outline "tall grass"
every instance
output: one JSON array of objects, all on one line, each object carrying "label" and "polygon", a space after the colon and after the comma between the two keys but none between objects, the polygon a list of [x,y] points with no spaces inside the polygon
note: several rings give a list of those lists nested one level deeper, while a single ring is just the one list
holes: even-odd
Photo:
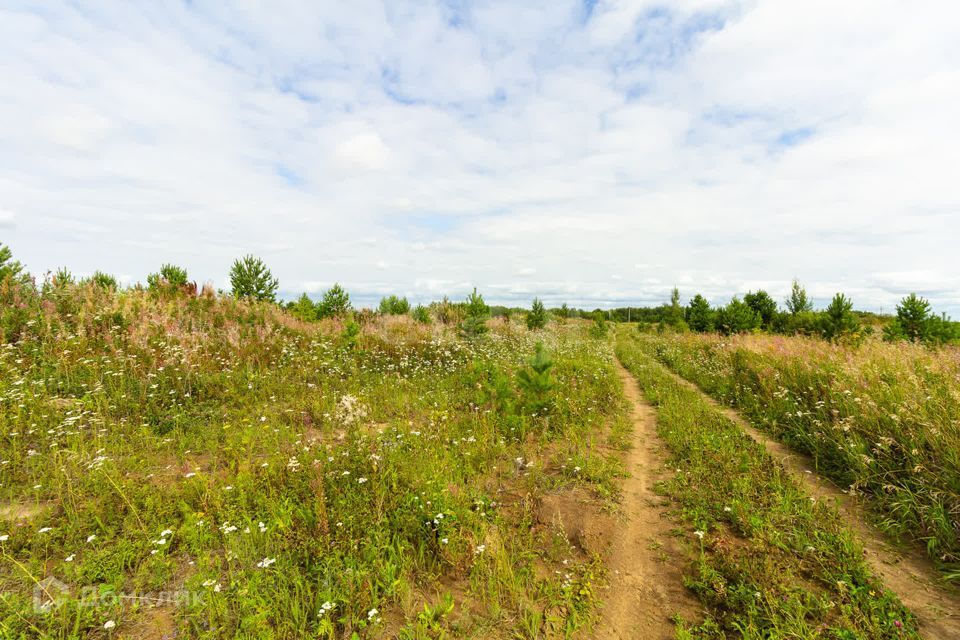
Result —
[{"label": "tall grass", "polygon": [[815,339],[754,336],[727,338],[678,335],[640,338],[645,350],[716,398],[734,406],[775,437],[812,456],[819,472],[864,498],[877,515],[879,525],[894,536],[921,543],[950,579],[960,579],[960,348],[950,347],[935,351],[916,345],[870,341],[860,346],[832,345]]},{"label": "tall grass", "polygon": [[[556,542],[554,532],[533,522],[531,500],[547,488],[580,484],[602,495],[613,495],[616,468],[591,444],[600,426],[623,413],[607,347],[584,338],[585,328],[572,323],[538,335],[553,356],[555,385],[546,412],[526,414],[514,380],[534,351],[535,340],[524,329],[494,330],[482,340],[463,341],[450,329],[394,318],[372,321],[348,336],[339,320],[305,325],[272,305],[209,296],[159,296],[136,290],[116,292],[86,284],[30,293],[16,316],[6,317],[17,338],[0,346],[0,635],[55,638],[136,636],[142,625],[164,623],[181,638],[258,637],[283,638],[447,634],[463,637],[537,637],[568,634],[591,620],[597,561]],[[32,600],[34,586],[51,576],[75,587],[60,605],[38,610]],[[115,595],[182,590],[196,597],[150,613],[142,601],[116,599]],[[80,596],[85,585],[104,595],[93,607]]]}]

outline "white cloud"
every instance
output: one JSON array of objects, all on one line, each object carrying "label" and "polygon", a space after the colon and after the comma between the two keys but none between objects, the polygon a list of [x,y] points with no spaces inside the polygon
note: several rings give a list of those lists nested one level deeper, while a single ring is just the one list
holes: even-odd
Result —
[{"label": "white cloud", "polygon": [[402,3],[365,1],[295,10],[214,4],[37,8],[12,4],[0,9],[0,187],[4,241],[36,273],[65,264],[78,273],[102,269],[141,279],[163,261],[181,262],[195,279],[221,282],[235,256],[252,251],[268,261],[289,293],[317,292],[340,280],[359,298],[394,290],[421,299],[488,289],[491,299],[595,304],[661,301],[677,283],[685,299],[699,290],[715,301],[763,285],[780,299],[797,276],[821,299],[842,288],[861,306],[886,306],[911,289],[926,293],[938,308],[960,313],[953,245],[960,234],[960,201],[954,175],[960,156],[954,107],[960,100],[960,41],[954,35],[960,8],[926,0],[918,3],[695,0],[667,4],[642,0],[600,0],[587,15],[582,2]]}]

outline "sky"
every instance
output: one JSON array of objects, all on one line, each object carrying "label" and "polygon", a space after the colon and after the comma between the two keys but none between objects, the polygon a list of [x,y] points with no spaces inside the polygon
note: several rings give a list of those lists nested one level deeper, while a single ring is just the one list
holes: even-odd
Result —
[{"label": "sky", "polygon": [[916,290],[939,310],[960,316],[960,2],[832,0],[675,1],[613,0],[262,2],[7,2],[0,9],[0,238],[35,275],[64,266],[81,276],[99,268],[133,284],[167,261],[186,267],[192,279],[226,288],[231,261],[249,252],[266,260],[286,297],[319,292],[340,281],[361,305],[393,292],[417,301],[463,296],[475,286],[491,302],[526,306],[534,296],[585,308],[660,304],[677,285],[684,301],[699,292],[715,303],[760,287],[782,300],[797,277],[821,305],[838,290],[852,297],[857,308],[890,311],[902,295]]}]

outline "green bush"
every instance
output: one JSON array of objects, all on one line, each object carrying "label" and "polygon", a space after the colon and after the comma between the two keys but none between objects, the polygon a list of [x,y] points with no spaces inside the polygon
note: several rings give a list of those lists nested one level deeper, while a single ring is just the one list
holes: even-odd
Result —
[{"label": "green bush", "polygon": [[549,411],[551,394],[556,384],[551,371],[554,365],[554,361],[549,355],[541,342],[535,344],[535,354],[527,363],[527,368],[521,369],[517,374],[518,385],[521,390],[525,410],[529,411],[536,415],[542,415]]},{"label": "green bush", "polygon": [[607,336],[609,329],[605,314],[602,311],[598,310],[593,313],[593,319],[594,323],[590,329],[590,336],[596,339],[602,339]]},{"label": "green bush", "polygon": [[406,297],[401,298],[395,295],[391,295],[382,298],[379,304],[378,312],[382,315],[404,315],[410,312],[410,305]]},{"label": "green bush", "polygon": [[749,332],[759,327],[761,321],[759,315],[747,304],[734,295],[729,304],[718,310],[716,322],[718,330],[725,335]]},{"label": "green bush", "polygon": [[756,293],[748,292],[744,297],[744,301],[759,317],[763,328],[771,328],[777,311],[777,304],[767,292],[759,289]]},{"label": "green bush", "polygon": [[686,317],[686,321],[690,329],[699,332],[710,332],[714,330],[715,326],[715,312],[710,306],[707,300],[700,294],[696,294],[688,305],[685,313]]},{"label": "green bush", "polygon": [[162,265],[159,273],[152,273],[147,276],[148,289],[154,292],[169,291],[176,291],[188,285],[188,275],[186,270],[175,265],[167,263]]},{"label": "green bush", "polygon": [[812,303],[808,298],[805,288],[801,286],[797,280],[793,280],[791,290],[791,295],[785,302],[787,309],[791,315],[796,315],[812,311],[813,307]]},{"label": "green bush", "polygon": [[478,337],[487,333],[488,329],[486,323],[490,316],[489,306],[485,302],[481,294],[478,294],[475,287],[472,292],[468,297],[465,304],[466,316],[459,326],[462,334],[467,337]]},{"label": "green bush", "polygon": [[543,329],[547,323],[547,314],[542,301],[538,298],[534,298],[531,309],[527,316],[526,320],[527,328],[531,330],[536,330]]},{"label": "green bush", "polygon": [[428,308],[422,305],[418,305],[412,310],[411,315],[414,320],[422,324],[430,324],[432,320]]},{"label": "green bush", "polygon": [[946,316],[940,317],[933,313],[929,301],[912,293],[902,299],[897,308],[897,316],[884,330],[884,338],[888,341],[904,340],[932,344],[940,344],[958,339],[960,333],[957,329],[957,324],[950,321]]},{"label": "green bush", "polygon": [[317,314],[319,318],[341,317],[350,312],[352,308],[349,295],[337,282],[330,289],[325,292],[317,308]]},{"label": "green bush", "polygon": [[852,311],[852,300],[841,293],[836,293],[830,304],[820,318],[821,333],[829,340],[834,340],[850,334],[856,331],[859,325],[859,321]]},{"label": "green bush", "polygon": [[94,272],[92,276],[85,281],[91,283],[98,288],[109,291],[116,291],[119,287],[118,282],[114,276],[98,270]]},{"label": "green bush", "polygon": [[303,293],[296,302],[290,305],[290,310],[293,315],[306,322],[312,322],[318,319],[317,307],[305,292]]},{"label": "green bush", "polygon": [[274,302],[279,283],[262,260],[250,254],[234,261],[229,274],[232,288],[233,297]]}]

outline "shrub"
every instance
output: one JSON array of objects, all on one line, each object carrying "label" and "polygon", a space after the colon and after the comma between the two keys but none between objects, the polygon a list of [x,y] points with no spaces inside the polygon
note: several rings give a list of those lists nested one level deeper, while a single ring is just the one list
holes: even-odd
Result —
[{"label": "shrub", "polygon": [[291,313],[298,318],[306,322],[312,322],[318,319],[317,307],[305,292],[290,307]]},{"label": "shrub", "polygon": [[568,319],[571,315],[571,311],[567,303],[563,303],[560,308],[555,311],[556,315],[562,319]]},{"label": "shrub", "polygon": [[379,304],[379,313],[383,315],[404,315],[410,312],[410,305],[406,297],[401,298],[395,295],[392,295],[382,298]]},{"label": "shrub", "polygon": [[760,317],[761,325],[765,328],[771,328],[777,311],[777,304],[769,294],[763,290],[758,290],[756,293],[750,292],[744,296],[744,302]]},{"label": "shrub", "polygon": [[279,283],[262,260],[252,255],[247,255],[235,261],[230,269],[230,279],[232,287],[233,297],[274,302]]},{"label": "shrub", "polygon": [[24,281],[26,277],[22,264],[12,258],[12,252],[7,245],[0,244],[0,282],[10,279],[12,281]]},{"label": "shrub", "polygon": [[458,322],[462,316],[461,309],[449,300],[445,295],[441,302],[430,305],[435,308],[436,315],[440,322],[446,325],[454,324]]},{"label": "shrub", "polygon": [[715,312],[711,308],[707,300],[700,294],[696,294],[690,302],[686,310],[686,321],[691,330],[702,332],[710,332],[714,330],[715,322]]},{"label": "shrub", "polygon": [[900,340],[917,341],[936,344],[947,342],[957,338],[957,328],[945,317],[941,318],[933,314],[929,301],[912,293],[902,299],[897,308],[897,317],[884,330],[884,338],[889,341]]},{"label": "shrub", "polygon": [[92,276],[85,281],[91,283],[98,288],[110,291],[116,291],[118,288],[118,282],[114,276],[98,270],[94,272]]},{"label": "shrub", "polygon": [[684,323],[684,310],[680,303],[680,294],[678,288],[674,287],[671,292],[671,299],[669,307],[667,307],[663,319],[666,324],[676,327]]},{"label": "shrub", "polygon": [[188,285],[188,275],[186,270],[175,265],[167,263],[163,265],[158,273],[152,273],[147,276],[148,289],[154,292],[167,291],[176,291]]},{"label": "shrub", "polygon": [[318,305],[317,312],[318,317],[322,318],[339,317],[343,316],[350,312],[352,308],[349,295],[337,282],[331,288],[324,293],[322,299]]},{"label": "shrub", "polygon": [[795,315],[812,311],[813,307],[812,302],[809,301],[805,288],[801,286],[797,280],[793,280],[791,288],[791,293],[790,297],[786,299],[785,303],[787,308],[791,315]]},{"label": "shrub", "polygon": [[542,343],[538,342],[535,347],[534,357],[527,362],[527,368],[521,369],[517,374],[518,385],[522,391],[523,401],[525,409],[541,415],[549,410],[551,393],[556,385],[551,372],[554,362],[547,352]]},{"label": "shrub", "polygon": [[486,323],[490,316],[489,306],[485,302],[481,294],[478,294],[475,287],[472,292],[468,297],[465,304],[466,314],[465,319],[461,322],[460,327],[462,334],[467,337],[477,337],[485,334],[488,330]]},{"label": "shrub", "polygon": [[547,323],[547,315],[542,301],[538,298],[534,298],[530,312],[527,316],[526,320],[527,328],[531,330],[536,330],[543,329]]},{"label": "shrub", "polygon": [[852,301],[841,293],[837,293],[821,317],[821,331],[824,337],[830,341],[852,333],[857,330],[859,323],[852,311]]},{"label": "shrub", "polygon": [[75,284],[76,281],[72,273],[65,267],[61,267],[52,275],[51,282],[54,288],[61,289]]},{"label": "shrub", "polygon": [[431,318],[429,310],[424,305],[418,305],[412,310],[411,315],[414,320],[422,324],[431,324]]},{"label": "shrub", "polygon": [[605,338],[609,329],[605,315],[602,311],[596,310],[593,314],[593,319],[594,323],[590,330],[591,337],[598,339]]},{"label": "shrub", "polygon": [[732,334],[748,332],[758,327],[760,323],[760,317],[752,308],[736,296],[734,296],[728,305],[718,310],[716,323],[719,331],[727,335]]}]

